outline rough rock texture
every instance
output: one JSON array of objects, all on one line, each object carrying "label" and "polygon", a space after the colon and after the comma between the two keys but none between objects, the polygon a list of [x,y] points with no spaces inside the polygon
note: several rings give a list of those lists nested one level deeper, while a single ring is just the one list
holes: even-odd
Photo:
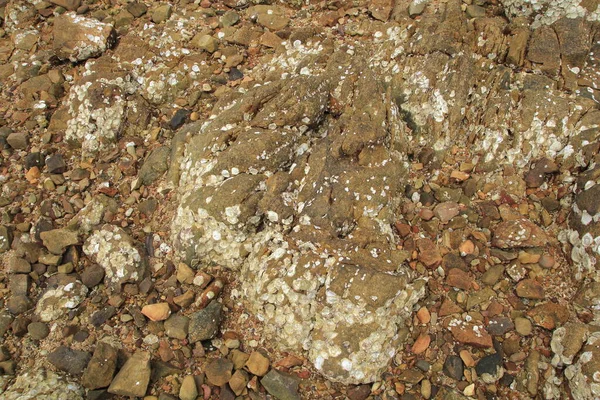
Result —
[{"label": "rough rock texture", "polygon": [[177,183],[181,194],[180,205],[172,228],[179,251],[189,261],[209,259],[240,270],[243,294],[253,311],[266,322],[267,329],[286,348],[307,350],[311,360],[319,370],[332,379],[349,383],[373,381],[395,352],[398,328],[422,292],[422,283],[411,284],[412,279],[402,263],[407,255],[393,246],[391,229],[400,181],[406,170],[400,150],[403,146],[402,121],[383,84],[369,68],[364,56],[351,57],[347,52],[331,48],[322,50],[330,55],[290,76],[253,89],[239,99],[218,104],[213,111],[215,119],[186,127],[180,135],[191,138],[173,168],[182,171]]},{"label": "rough rock texture", "polygon": [[112,225],[104,225],[102,228],[94,232],[85,242],[83,247],[84,253],[105,269],[105,282],[110,285],[116,288],[127,282],[138,282],[142,280],[144,276],[146,268],[146,262],[144,254],[139,251],[134,245],[133,241],[129,235],[122,229]]},{"label": "rough rock texture", "polygon": [[58,286],[54,289],[50,289],[44,293],[38,302],[36,308],[36,313],[42,321],[47,322],[53,321],[65,315],[70,310],[78,306],[85,298],[88,292],[88,288],[79,281],[77,281]]},{"label": "rough rock texture", "polygon": [[62,59],[68,59],[73,62],[83,61],[89,58],[98,56],[111,47],[115,40],[115,33],[113,27],[108,24],[102,23],[94,19],[88,18],[71,13],[66,13],[61,16],[57,17],[54,23],[54,49],[57,56]]},{"label": "rough rock texture", "polygon": [[3,399],[8,400],[27,400],[42,399],[65,400],[81,400],[84,396],[84,389],[78,384],[69,380],[68,378],[61,376],[51,371],[43,369],[39,369],[32,371],[25,371],[17,377],[14,383],[5,391],[0,393]]}]

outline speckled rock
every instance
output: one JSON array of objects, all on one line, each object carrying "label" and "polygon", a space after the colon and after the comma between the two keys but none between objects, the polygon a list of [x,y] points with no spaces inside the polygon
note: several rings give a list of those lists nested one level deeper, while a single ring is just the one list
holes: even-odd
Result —
[{"label": "speckled rock", "polygon": [[130,282],[136,283],[143,279],[146,269],[146,261],[144,253],[137,249],[134,245],[133,241],[125,231],[115,226],[106,224],[100,229],[94,232],[85,242],[83,248],[84,253],[95,262],[104,268],[105,272],[105,283],[116,288],[125,283]]},{"label": "speckled rock", "polygon": [[299,400],[298,387],[299,382],[297,378],[284,373],[279,372],[273,368],[260,381],[267,391],[270,394],[276,398],[282,400]]},{"label": "speckled rock", "polygon": [[111,47],[115,40],[115,33],[112,26],[98,21],[71,13],[66,13],[55,19],[53,32],[54,48],[55,54],[62,59],[68,59],[73,62],[83,61],[89,58],[98,56]]},{"label": "speckled rock", "polygon": [[220,303],[216,301],[213,301],[205,308],[189,315],[188,339],[191,343],[211,339],[217,334],[222,317],[222,307]]},{"label": "speckled rock", "polygon": [[571,392],[574,398],[588,400],[597,399],[600,395],[600,384],[598,381],[598,374],[600,370],[600,332],[594,332],[589,336],[577,358],[573,365],[568,366],[565,370],[565,375],[568,379]]},{"label": "speckled rock", "polygon": [[69,377],[62,376],[48,370],[42,369],[36,369],[32,370],[24,370],[8,387],[2,394],[2,398],[6,400],[34,400],[38,399],[69,400],[81,400],[85,393],[83,388],[77,383],[71,381]]},{"label": "speckled rock", "polygon": [[38,301],[35,310],[41,321],[48,322],[53,321],[60,318],[76,307],[84,300],[88,292],[88,288],[79,281],[75,281],[46,291]]},{"label": "speckled rock", "polygon": [[553,365],[558,366],[569,365],[573,363],[575,357],[581,349],[588,337],[589,333],[589,329],[585,324],[579,323],[568,323],[554,330],[551,342],[551,348],[554,354],[552,361]]}]

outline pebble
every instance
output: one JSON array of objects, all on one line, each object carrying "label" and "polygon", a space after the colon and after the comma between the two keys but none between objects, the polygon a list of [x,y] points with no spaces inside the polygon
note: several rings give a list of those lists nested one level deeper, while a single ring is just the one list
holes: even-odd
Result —
[{"label": "pebble", "polygon": [[547,269],[552,268],[555,264],[555,260],[552,256],[548,255],[542,255],[539,260],[538,263],[542,268],[546,268]]},{"label": "pebble", "polygon": [[83,374],[81,382],[83,386],[91,390],[108,387],[112,380],[116,369],[118,354],[116,349],[107,343],[99,342],[96,346],[92,357],[86,369]]},{"label": "pebble", "polygon": [[51,156],[47,158],[45,162],[47,170],[51,174],[61,174],[67,171],[67,166],[61,154],[56,153]]},{"label": "pebble", "polygon": [[464,373],[464,365],[460,357],[455,355],[449,355],[444,362],[443,371],[447,376],[458,381],[462,380]]},{"label": "pebble", "polygon": [[148,8],[144,3],[140,2],[133,2],[128,4],[126,10],[136,18],[138,18],[142,16],[147,12]]},{"label": "pebble", "polygon": [[42,322],[33,322],[28,325],[27,329],[30,336],[35,340],[40,340],[44,339],[49,335],[50,331],[48,325]]},{"label": "pebble", "polygon": [[181,315],[176,314],[171,316],[164,322],[164,327],[166,335],[172,338],[180,339],[181,340],[186,339],[189,329],[189,323],[190,321],[188,317]]},{"label": "pebble", "polygon": [[171,17],[172,11],[172,6],[169,4],[165,4],[157,7],[153,12],[151,18],[153,23],[159,24],[166,21],[167,20]]},{"label": "pebble", "polygon": [[90,318],[90,322],[96,327],[101,327],[104,323],[115,315],[116,315],[116,308],[112,306],[107,306],[93,313]]},{"label": "pebble", "polygon": [[301,399],[298,393],[298,386],[299,384],[298,379],[290,375],[272,369],[259,381],[267,391],[271,395],[280,400],[299,400]]},{"label": "pebble", "polygon": [[429,323],[431,319],[431,315],[427,307],[422,307],[418,310],[417,315],[417,317],[420,323],[423,324],[427,324]]},{"label": "pebble", "polygon": [[423,398],[428,399],[431,397],[432,391],[432,387],[431,383],[428,379],[424,379],[421,383],[421,396],[422,394]]},{"label": "pebble", "polygon": [[236,396],[240,396],[243,392],[247,385],[249,381],[249,376],[247,372],[243,370],[236,370],[229,381],[229,385],[232,390]]},{"label": "pebble", "polygon": [[515,326],[515,330],[522,336],[527,336],[531,334],[533,329],[533,326],[530,320],[526,318],[522,317],[517,317],[514,322]]},{"label": "pebble", "polygon": [[264,376],[268,371],[270,366],[270,362],[268,358],[259,351],[253,351],[250,356],[246,362],[245,366],[248,371],[252,374],[258,376]]},{"label": "pebble", "polygon": [[163,303],[158,303],[146,305],[141,310],[142,314],[152,321],[164,321],[170,316],[171,312],[169,304],[165,302],[161,302]]},{"label": "pebble", "polygon": [[197,387],[196,382],[193,375],[186,375],[182,381],[181,386],[179,392],[179,398],[182,400],[195,400],[198,396],[198,391]]},{"label": "pebble", "polygon": [[213,338],[217,334],[220,323],[221,323],[222,307],[220,303],[216,301],[212,301],[208,306],[201,310],[191,314],[189,317],[190,319],[188,340],[192,343]]},{"label": "pebble", "polygon": [[229,381],[232,376],[233,363],[229,360],[225,358],[220,358],[214,360],[207,364],[204,371],[209,382],[213,385],[217,386],[221,386],[225,384]]},{"label": "pebble", "polygon": [[431,339],[430,335],[426,334],[421,334],[415,341],[412,347],[412,352],[415,354],[420,354],[424,352],[429,347],[431,340]]},{"label": "pebble", "polygon": [[453,324],[452,321],[449,329],[453,336],[458,342],[471,345],[477,347],[489,348],[492,347],[492,339],[488,332],[482,325],[471,323],[461,323]]},{"label": "pebble", "polygon": [[475,362],[471,353],[466,349],[464,349],[459,352],[459,355],[465,366],[469,368],[475,366]]},{"label": "pebble", "polygon": [[76,376],[81,375],[91,359],[90,353],[83,351],[75,350],[65,346],[60,346],[55,350],[48,354],[47,358],[50,363],[60,370]]},{"label": "pebble", "polygon": [[16,150],[21,150],[26,149],[29,144],[29,138],[27,134],[22,132],[14,132],[9,134],[6,140],[11,147]]},{"label": "pebble", "polygon": [[33,305],[30,299],[25,295],[12,295],[8,300],[6,305],[8,310],[14,315],[18,315],[23,313],[29,310]]},{"label": "pebble", "polygon": [[150,357],[150,353],[142,351],[138,351],[129,358],[121,369],[113,379],[108,389],[108,392],[117,395],[135,397],[141,397],[145,395],[150,379],[151,374]]},{"label": "pebble", "polygon": [[18,274],[29,274],[32,270],[31,264],[23,258],[17,257],[11,257],[8,262],[8,272]]},{"label": "pebble", "polygon": [[542,327],[551,330],[560,325],[564,324],[569,318],[569,311],[565,306],[552,302],[548,302],[537,306],[530,310],[527,314],[533,320],[534,324]]},{"label": "pebble", "polygon": [[501,336],[510,331],[514,329],[515,326],[510,318],[501,316],[490,319],[488,323],[487,328],[488,332],[492,335],[497,336]]},{"label": "pebble", "polygon": [[533,299],[541,300],[545,298],[545,292],[541,284],[536,281],[532,279],[524,279],[519,282],[516,287],[516,295],[522,298]]},{"label": "pebble", "polygon": [[501,355],[498,353],[493,353],[495,354],[487,355],[480,359],[475,368],[477,374],[485,383],[489,384],[493,384],[503,376],[502,359]]}]

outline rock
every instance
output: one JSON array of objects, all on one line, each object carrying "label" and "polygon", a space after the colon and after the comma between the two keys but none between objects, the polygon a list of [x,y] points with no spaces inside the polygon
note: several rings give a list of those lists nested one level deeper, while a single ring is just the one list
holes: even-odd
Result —
[{"label": "rock", "polygon": [[457,288],[464,290],[470,290],[473,284],[473,280],[468,273],[457,268],[453,268],[448,271],[446,279],[446,283],[452,287]]},{"label": "rock", "polygon": [[420,354],[422,353],[428,348],[431,341],[431,337],[429,335],[425,334],[421,334],[415,341],[415,342],[412,347],[412,352],[415,354]]},{"label": "rock", "polygon": [[99,342],[95,349],[92,357],[82,377],[81,382],[84,387],[91,390],[108,387],[112,380],[116,369],[118,354],[116,349],[109,344],[104,342]]},{"label": "rock", "polygon": [[517,296],[524,298],[531,299],[536,299],[540,300],[545,298],[545,292],[541,284],[536,281],[532,279],[524,279],[517,284],[516,288],[516,292]]},{"label": "rock", "polygon": [[427,1],[421,0],[415,0],[410,3],[410,4],[408,8],[408,13],[411,18],[415,18],[417,16],[421,15],[424,11],[427,4]]},{"label": "rock", "polygon": [[84,300],[88,292],[88,288],[79,281],[75,281],[64,285],[60,285],[54,289],[50,289],[45,292],[37,303],[35,312],[43,322],[50,322],[60,318],[76,307]]},{"label": "rock", "polygon": [[459,356],[453,355],[449,355],[446,359],[444,363],[443,370],[444,374],[453,379],[458,381],[462,380],[464,372],[464,367],[463,362]]},{"label": "rock", "polygon": [[553,267],[555,265],[555,261],[553,257],[548,255],[542,255],[539,260],[538,262],[541,267],[544,268],[548,269]]},{"label": "rock", "polygon": [[[169,127],[173,130],[176,130],[182,126],[186,121],[191,113],[189,110],[182,109],[178,109],[171,119],[169,123]],[[165,168],[165,172],[166,170],[168,168]]]},{"label": "rock", "polygon": [[413,369],[408,369],[404,371],[402,371],[398,377],[398,380],[414,385],[420,382],[424,378],[424,374],[420,371],[417,369],[411,368]]},{"label": "rock", "polygon": [[62,156],[58,153],[56,153],[46,159],[45,162],[46,167],[49,173],[54,174],[61,174],[67,171],[67,165]]},{"label": "rock", "polygon": [[220,303],[213,301],[205,308],[190,315],[189,330],[188,338],[191,343],[211,339],[217,334],[222,317],[221,314],[222,307]]},{"label": "rock", "polygon": [[239,22],[240,18],[239,14],[235,11],[233,10],[229,10],[223,14],[220,20],[221,20],[221,24],[225,27],[233,26]]},{"label": "rock", "polygon": [[18,315],[26,312],[32,307],[32,303],[30,299],[25,295],[12,295],[8,300],[6,306],[9,311],[14,315]]},{"label": "rock", "polygon": [[555,355],[552,359],[552,364],[556,366],[570,365],[583,346],[587,339],[589,334],[589,329],[586,324],[578,323],[566,323],[565,325],[556,329],[553,333],[551,343],[551,348]]},{"label": "rock", "polygon": [[493,353],[495,354],[487,355],[480,359],[475,368],[478,377],[480,377],[485,383],[489,384],[493,384],[500,379],[501,379],[504,374],[504,370],[502,366],[502,356],[498,353]]},{"label": "rock", "polygon": [[458,342],[471,345],[477,347],[489,348],[492,347],[492,339],[483,326],[479,324],[471,322],[464,322],[457,319],[452,319],[449,324],[449,329],[453,336]]},{"label": "rock", "polygon": [[11,147],[16,150],[21,150],[26,149],[29,144],[29,138],[27,134],[22,132],[14,132],[9,134],[6,140]]},{"label": "rock", "polygon": [[204,50],[212,54],[218,49],[219,42],[218,39],[206,34],[197,34],[190,42],[190,47]]},{"label": "rock", "polygon": [[542,247],[546,245],[548,241],[548,237],[542,229],[530,221],[525,219],[521,219],[519,220],[513,220],[502,222],[496,227],[492,241],[493,246],[501,248],[526,247]]},{"label": "rock", "polygon": [[369,3],[369,7],[368,9],[372,16],[376,19],[385,22],[389,20],[391,14],[394,7],[394,0],[374,0]]},{"label": "rock", "polygon": [[2,361],[4,362],[0,362],[0,376],[3,375],[15,375],[16,367],[16,362],[14,361]]},{"label": "rock", "polygon": [[108,389],[108,392],[117,395],[135,397],[141,397],[145,395],[150,379],[151,374],[150,357],[149,353],[142,351],[138,351],[129,358],[121,369],[114,378]]},{"label": "rock", "polygon": [[142,280],[146,271],[146,262],[145,255],[134,246],[133,241],[127,233],[120,228],[108,224],[103,226],[100,230],[95,231],[85,242],[83,246],[84,253],[103,268],[105,272],[105,283],[119,288],[123,283],[136,283]]},{"label": "rock", "polygon": [[[193,283],[195,276],[195,271],[184,263],[179,263],[177,267],[176,277],[177,277],[178,282],[183,283],[189,284]],[[198,285],[201,286],[203,285]]]},{"label": "rock", "polygon": [[168,168],[170,153],[170,148],[163,146],[152,151],[140,169],[139,174],[140,182],[144,185],[150,185],[162,176]]},{"label": "rock", "polygon": [[196,400],[198,393],[196,382],[193,375],[186,375],[182,381],[181,386],[179,392],[179,398],[182,400]]},{"label": "rock", "polygon": [[221,386],[225,384],[229,381],[232,376],[233,363],[227,359],[223,358],[219,358],[214,360],[207,364],[204,371],[206,375],[207,380],[213,385],[217,386]]},{"label": "rock", "polygon": [[100,327],[107,321],[111,318],[116,315],[116,308],[113,306],[107,306],[93,313],[90,318],[90,323],[94,326],[98,328]]},{"label": "rock", "polygon": [[527,313],[531,318],[535,324],[544,328],[551,330],[560,325],[564,324],[569,319],[569,312],[566,307],[550,301],[546,303],[536,306]]},{"label": "rock", "polygon": [[486,16],[486,12],[484,7],[483,9],[483,7],[473,4],[467,6],[466,11],[468,18],[482,18]]},{"label": "rock", "polygon": [[41,340],[45,338],[49,335],[50,331],[48,325],[42,322],[31,322],[27,327],[28,332],[32,339],[37,340]]},{"label": "rock", "polygon": [[67,229],[55,229],[48,231],[42,232],[40,235],[44,245],[50,252],[54,254],[61,255],[64,253],[66,247],[74,245],[79,243],[78,232]]},{"label": "rock", "polygon": [[533,329],[533,326],[529,319],[522,317],[519,317],[515,318],[515,330],[522,336],[527,336],[531,334]]},{"label": "rock", "polygon": [[249,381],[249,376],[247,372],[243,370],[236,370],[229,381],[229,385],[232,390],[236,396],[240,396],[243,392],[247,385]]},{"label": "rock", "polygon": [[251,374],[262,377],[267,373],[269,369],[270,363],[269,359],[260,352],[258,351],[253,351],[250,356],[246,362],[245,367]]},{"label": "rock", "polygon": [[91,57],[96,57],[100,55],[112,46],[115,41],[116,35],[112,26],[93,19],[82,17],[70,12],[55,18],[53,31],[54,51],[57,57],[61,59],[68,59],[73,62],[83,61]]},{"label": "rock", "polygon": [[29,292],[30,286],[30,279],[29,275],[21,274],[18,274],[9,276],[9,289],[12,295],[22,295],[27,296]]},{"label": "rock", "polygon": [[540,363],[540,353],[536,350],[531,350],[525,362],[525,369],[527,380],[525,387],[531,396],[536,396],[538,391],[538,387],[540,376],[539,361]]},{"label": "rock", "polygon": [[349,388],[347,391],[348,398],[351,400],[365,400],[371,393],[371,385],[359,385]]},{"label": "rock", "polygon": [[12,233],[6,226],[2,225],[0,225],[0,254],[10,250],[11,245],[12,241]]},{"label": "rock", "polygon": [[298,379],[273,369],[260,380],[260,382],[269,394],[280,400],[300,400],[300,397],[298,393]]},{"label": "rock", "polygon": [[164,321],[170,316],[171,312],[169,304],[165,302],[161,303],[158,303],[146,305],[142,308],[141,312],[148,318],[152,321]]},{"label": "rock", "polygon": [[79,400],[85,397],[85,390],[77,383],[69,380],[69,376],[62,376],[44,368],[38,368],[34,369],[27,369],[17,376],[13,383],[6,388],[2,395],[3,400],[47,399]]},{"label": "rock", "polygon": [[81,274],[81,279],[83,284],[89,288],[93,288],[99,284],[103,281],[105,275],[105,271],[100,265],[96,264],[92,264],[85,268]]},{"label": "rock", "polygon": [[237,349],[233,349],[231,353],[231,359],[234,364],[234,368],[237,370],[242,369],[244,366],[249,357],[249,355]]},{"label": "rock", "polygon": [[279,6],[263,5],[256,5],[247,9],[246,14],[251,18],[256,20],[258,24],[272,31],[278,31],[286,27],[289,22],[289,18],[285,16],[285,9]]},{"label": "rock", "polygon": [[171,316],[165,321],[164,326],[166,335],[172,338],[180,339],[181,340],[186,339],[189,331],[189,327],[190,319],[185,316],[176,314]]},{"label": "rock", "polygon": [[127,11],[131,14],[136,18],[138,18],[142,16],[146,13],[148,9],[146,5],[144,3],[138,2],[132,2],[127,5]]},{"label": "rock", "polygon": [[433,211],[435,216],[444,224],[449,222],[453,218],[457,216],[460,212],[460,208],[458,204],[454,202],[444,202],[439,204],[435,207]]},{"label": "rock", "polygon": [[501,316],[490,319],[487,326],[487,331],[492,335],[497,336],[501,336],[510,331],[514,329],[515,327],[511,319],[507,317]]},{"label": "rock", "polygon": [[0,338],[2,338],[6,332],[7,332],[10,327],[12,323],[14,318],[10,315],[8,311],[2,310],[0,310]]},{"label": "rock", "polygon": [[64,8],[69,11],[76,11],[81,5],[81,0],[49,0],[51,4],[52,3],[56,5]]},{"label": "rock", "polygon": [[91,355],[88,353],[83,351],[75,350],[65,346],[60,346],[55,350],[48,354],[47,358],[50,363],[60,370],[76,376],[81,375],[91,359]]},{"label": "rock", "polygon": [[18,257],[10,257],[8,263],[8,272],[16,274],[27,274],[31,272],[31,267],[30,263],[26,260],[22,258]]},{"label": "rock", "polygon": [[154,23],[158,24],[167,21],[170,17],[172,13],[172,6],[169,4],[166,4],[159,6],[153,11],[152,16],[151,18]]},{"label": "rock", "polygon": [[442,261],[442,257],[436,245],[429,239],[424,238],[417,241],[417,246],[419,250],[419,259],[426,267],[432,268],[438,265]]}]

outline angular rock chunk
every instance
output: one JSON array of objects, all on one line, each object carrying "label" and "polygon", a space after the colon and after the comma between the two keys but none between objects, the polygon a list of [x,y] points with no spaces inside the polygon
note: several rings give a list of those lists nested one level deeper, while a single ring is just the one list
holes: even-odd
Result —
[{"label": "angular rock chunk", "polygon": [[88,288],[79,281],[77,281],[58,286],[54,289],[50,289],[45,292],[37,303],[36,308],[36,313],[42,322],[48,322],[53,321],[65,315],[68,311],[77,307],[85,298],[88,292]]},{"label": "angular rock chunk", "polygon": [[48,355],[48,361],[58,369],[66,372],[72,375],[81,375],[88,364],[90,360],[91,356],[89,353],[83,351],[75,350],[65,346],[61,346]]},{"label": "angular rock chunk", "polygon": [[109,386],[113,378],[117,363],[117,350],[107,343],[99,342],[87,367],[83,374],[81,381],[83,386],[91,390],[107,387]]},{"label": "angular rock chunk", "polygon": [[112,381],[108,390],[109,393],[125,396],[138,397],[144,397],[150,380],[151,373],[150,358],[150,354],[142,351],[138,351],[131,356],[124,365]]},{"label": "angular rock chunk", "polygon": [[57,17],[54,22],[53,35],[55,54],[61,59],[68,59],[73,62],[83,61],[91,57],[97,57],[113,45],[117,36],[112,25],[100,22],[95,19],[87,18],[70,12]]},{"label": "angular rock chunk", "polygon": [[40,236],[43,242],[44,246],[53,254],[62,255],[66,247],[79,243],[78,232],[67,229],[56,229],[54,230],[46,231],[41,233]]},{"label": "angular rock chunk", "polygon": [[263,377],[260,382],[264,386],[268,393],[277,398],[283,400],[299,400],[300,398],[298,391],[298,379],[273,369]]},{"label": "angular rock chunk", "polygon": [[188,339],[192,343],[213,338],[217,334],[221,319],[221,312],[222,308],[221,304],[216,301],[212,301],[206,308],[194,313],[189,316]]},{"label": "angular rock chunk", "polygon": [[105,272],[105,283],[106,283],[116,288],[127,282],[136,283],[143,279],[146,269],[146,261],[144,253],[139,250],[135,247],[131,238],[124,230],[115,226],[106,224],[99,230],[94,232],[85,242],[83,248],[84,253],[88,256],[95,262],[104,268]]}]

